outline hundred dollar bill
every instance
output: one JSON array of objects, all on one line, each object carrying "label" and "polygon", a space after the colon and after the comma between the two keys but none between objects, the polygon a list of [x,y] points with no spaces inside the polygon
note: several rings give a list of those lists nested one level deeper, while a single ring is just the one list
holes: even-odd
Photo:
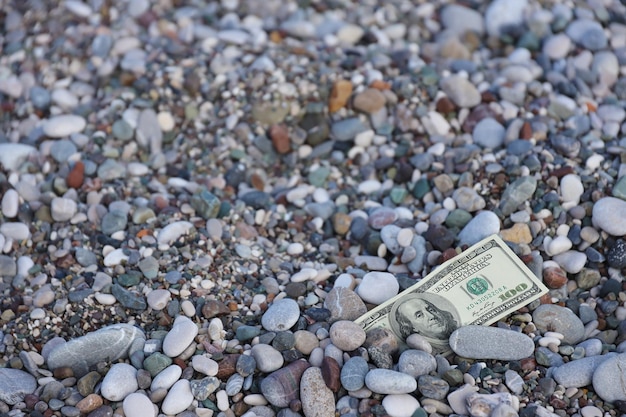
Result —
[{"label": "hundred dollar bill", "polygon": [[418,333],[431,343],[434,353],[448,353],[450,349],[448,343],[449,336],[456,328],[466,325],[489,325],[545,294],[548,290],[499,236],[493,235],[479,242],[460,254],[444,263],[417,283],[396,296],[355,320],[368,333],[375,329],[386,329],[394,334],[402,347],[409,334]]}]

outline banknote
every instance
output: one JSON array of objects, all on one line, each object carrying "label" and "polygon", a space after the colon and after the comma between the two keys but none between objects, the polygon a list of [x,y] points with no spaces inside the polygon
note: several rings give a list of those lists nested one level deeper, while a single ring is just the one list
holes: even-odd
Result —
[{"label": "banknote", "polygon": [[418,333],[431,343],[434,353],[446,353],[450,351],[448,343],[449,336],[456,328],[466,325],[489,325],[545,294],[548,290],[499,236],[493,235],[477,243],[460,254],[444,263],[414,285],[355,320],[368,333],[375,329],[386,329],[394,334],[402,347],[409,334]]}]

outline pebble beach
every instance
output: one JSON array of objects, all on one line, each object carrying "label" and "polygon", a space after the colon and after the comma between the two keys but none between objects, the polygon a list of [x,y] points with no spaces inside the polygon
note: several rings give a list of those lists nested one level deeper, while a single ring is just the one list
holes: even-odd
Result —
[{"label": "pebble beach", "polygon": [[[626,3],[618,0],[433,0],[58,0],[0,1],[0,416],[179,417],[606,417],[626,414]],[[549,289],[548,293],[490,326],[461,326],[450,337],[451,354],[438,355],[425,337],[412,333],[404,347],[387,334],[367,334],[354,320],[415,284],[468,247],[496,233]]]}]

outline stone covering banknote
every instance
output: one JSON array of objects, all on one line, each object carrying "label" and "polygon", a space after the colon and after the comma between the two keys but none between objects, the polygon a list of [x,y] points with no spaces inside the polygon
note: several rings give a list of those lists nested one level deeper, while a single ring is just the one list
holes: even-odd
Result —
[{"label": "stone covering banknote", "polygon": [[409,334],[418,333],[431,343],[434,353],[447,353],[450,349],[448,343],[449,335],[457,328],[464,325],[488,325],[524,306],[549,291],[498,235],[491,235],[444,263],[417,283],[383,304],[378,306],[356,320],[368,333],[376,329],[384,329],[393,333],[397,337],[402,347]]}]

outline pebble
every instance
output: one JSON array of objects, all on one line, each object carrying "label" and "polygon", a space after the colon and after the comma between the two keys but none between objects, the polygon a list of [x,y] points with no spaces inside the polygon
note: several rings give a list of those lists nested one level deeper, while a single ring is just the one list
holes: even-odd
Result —
[{"label": "pebble", "polygon": [[626,387],[623,382],[626,377],[626,354],[622,353],[607,359],[598,365],[594,372],[592,381],[594,389],[598,396],[604,400],[609,402],[622,401],[626,401]]},{"label": "pebble", "polygon": [[53,220],[57,222],[65,222],[70,220],[76,213],[78,208],[76,202],[68,198],[54,197],[51,203],[51,215]]},{"label": "pebble", "polygon": [[156,410],[154,410],[154,405],[146,395],[139,393],[134,393],[127,395],[123,402],[123,408],[125,416],[130,417],[156,417]]},{"label": "pebble", "polygon": [[[535,346],[533,340],[524,334],[511,330],[493,327],[474,325],[460,327],[450,335],[449,342],[452,349],[458,356],[474,359],[516,360],[520,360],[532,356]],[[488,343],[484,343],[487,339]]]},{"label": "pebble", "polygon": [[437,364],[434,356],[427,352],[413,349],[408,349],[401,354],[398,360],[398,370],[403,373],[410,375],[416,379],[422,375],[425,375],[436,370]]},{"label": "pebble", "polygon": [[112,365],[102,381],[101,390],[101,395],[106,399],[110,401],[122,401],[129,395],[138,390],[137,374],[137,370],[131,365],[124,363],[117,363]]},{"label": "pebble", "polygon": [[1,202],[1,208],[3,215],[7,218],[12,218],[16,217],[18,213],[19,203],[19,195],[14,189],[10,189],[5,192]]},{"label": "pebble", "polygon": [[106,360],[110,361],[125,358],[129,353],[129,349],[134,345],[135,341],[145,339],[143,332],[137,327],[127,324],[115,324],[103,328],[55,347],[48,355],[47,364],[49,369],[55,369],[63,367],[71,367],[77,376],[82,376],[86,374],[91,366]]},{"label": "pebble", "polygon": [[441,87],[444,93],[459,107],[473,107],[477,105],[481,102],[481,97],[479,92],[471,82],[464,78],[458,75],[452,75],[445,78],[441,81]]},{"label": "pebble", "polygon": [[43,131],[45,135],[51,138],[60,138],[72,135],[73,134],[82,132],[86,126],[86,120],[81,116],[67,114],[69,115],[60,115],[47,120],[43,125]]},{"label": "pebble", "polygon": [[526,176],[516,179],[515,181],[508,185],[503,194],[501,200],[500,208],[505,216],[514,213],[522,203],[530,199],[534,193],[537,187],[537,180],[533,177]]},{"label": "pebble", "polygon": [[329,292],[324,301],[324,307],[330,311],[331,314],[330,323],[338,320],[355,320],[359,317],[367,312],[367,308],[361,298],[353,291],[349,288],[336,286]]},{"label": "pebble", "polygon": [[482,211],[475,216],[461,231],[458,235],[458,239],[460,244],[472,245],[489,236],[499,233],[500,229],[500,221],[496,214],[490,211]]},{"label": "pebble", "polygon": [[324,417],[334,415],[335,411],[335,398],[333,393],[326,385],[322,376],[322,371],[316,367],[310,367],[303,372],[300,382],[300,398],[302,405],[302,411],[306,417]]},{"label": "pebble", "polygon": [[4,368],[0,368],[0,400],[7,404],[12,405],[24,400],[25,395],[33,394],[37,387],[37,381],[33,376],[26,372],[18,369]]},{"label": "pebble", "polygon": [[283,357],[279,351],[269,345],[263,344],[257,344],[252,347],[251,352],[252,357],[256,360],[257,367],[260,371],[268,373],[273,372],[281,368],[284,362]]},{"label": "pebble", "polygon": [[473,135],[474,143],[475,143],[484,148],[491,149],[497,149],[503,145],[505,136],[505,128],[493,118],[486,118],[478,122],[474,128]]},{"label": "pebble", "polygon": [[167,334],[164,339],[162,348],[164,354],[170,357],[176,357],[182,353],[193,341],[198,333],[198,327],[192,320],[185,316],[178,316],[174,321],[172,329]]},{"label": "pebble", "polygon": [[300,316],[300,309],[296,301],[287,298],[276,301],[272,304],[263,315],[261,321],[262,327],[269,331],[281,331],[291,329],[296,323]]},{"label": "pebble", "polygon": [[17,170],[20,166],[29,156],[29,155],[37,153],[37,150],[33,147],[29,145],[16,143],[0,143],[0,162],[6,170]]},{"label": "pebble", "polygon": [[390,417],[412,417],[420,405],[419,401],[409,394],[391,394],[393,395],[388,395],[383,399],[382,404],[385,410]]},{"label": "pebble", "polygon": [[260,387],[262,393],[269,403],[277,407],[288,407],[291,402],[299,398],[301,377],[305,370],[311,366],[306,360],[297,360],[284,367],[270,374],[262,380]]},{"label": "pebble", "polygon": [[613,197],[604,197],[596,202],[593,207],[592,214],[592,223],[610,235],[621,236],[626,235],[626,223],[624,220],[626,217],[626,201]]},{"label": "pebble", "polygon": [[169,389],[180,377],[182,373],[182,368],[177,365],[169,365],[164,369],[157,374],[152,380],[150,387],[151,391],[156,391],[162,389]]},{"label": "pebble", "polygon": [[27,240],[31,237],[31,233],[29,229],[28,225],[20,222],[12,222],[8,223],[3,223],[0,227],[0,233],[5,237],[19,242]]},{"label": "pebble", "polygon": [[164,414],[171,415],[175,415],[184,411],[191,405],[194,400],[194,397],[191,391],[190,381],[182,378],[173,385],[165,397],[161,406],[161,410]]},{"label": "pebble", "polygon": [[159,231],[157,236],[157,240],[159,244],[171,244],[178,240],[182,236],[189,234],[194,230],[194,226],[190,222],[184,221],[177,221],[169,224]]},{"label": "pebble", "polygon": [[367,362],[366,360],[359,356],[355,356],[346,361],[341,369],[340,379],[343,387],[348,391],[355,391],[361,389],[365,384],[365,377],[369,370]]},{"label": "pebble", "polygon": [[375,393],[382,394],[407,394],[417,390],[417,382],[412,376],[399,372],[387,369],[372,369],[367,374],[365,378],[365,383],[368,389]]},{"label": "pebble", "polygon": [[332,343],[340,349],[347,352],[355,350],[365,342],[366,336],[365,332],[361,326],[351,321],[345,320],[341,320],[336,322],[330,327],[329,334]]},{"label": "pebble", "polygon": [[561,196],[564,202],[574,204],[579,204],[582,195],[584,191],[584,187],[579,175],[569,174],[564,176],[561,180],[560,184],[561,190]]},{"label": "pebble", "polygon": [[386,272],[369,272],[364,275],[360,285],[357,288],[357,293],[365,302],[373,304],[381,304],[398,294],[399,290],[399,284],[394,275]]},{"label": "pebble", "polygon": [[573,250],[570,250],[563,253],[553,256],[553,260],[557,262],[566,272],[570,273],[575,274],[581,271],[585,265],[587,261],[587,254]]},{"label": "pebble", "polygon": [[587,357],[571,361],[554,368],[552,375],[556,382],[567,388],[579,388],[587,386],[591,384],[594,373],[598,366],[616,354],[612,353],[610,354]]},{"label": "pebble", "polygon": [[563,335],[563,342],[569,344],[575,344],[583,339],[585,332],[584,326],[580,319],[569,308],[548,304],[544,304],[536,308],[533,312],[533,321],[537,328],[544,332],[548,331],[557,332]]},{"label": "pebble", "polygon": [[496,0],[489,4],[485,13],[485,24],[487,33],[491,36],[495,37],[499,37],[505,28],[519,26],[523,24],[525,11],[528,6],[527,0]]}]

